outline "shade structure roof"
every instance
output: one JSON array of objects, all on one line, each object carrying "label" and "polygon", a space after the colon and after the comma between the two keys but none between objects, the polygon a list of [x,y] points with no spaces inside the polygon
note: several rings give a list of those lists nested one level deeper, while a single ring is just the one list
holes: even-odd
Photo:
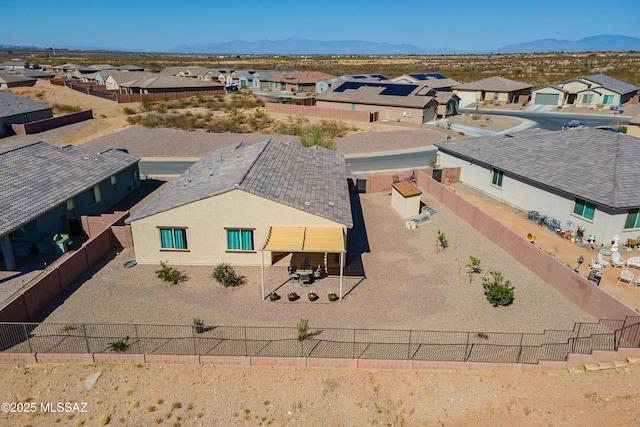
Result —
[{"label": "shade structure roof", "polygon": [[342,227],[302,227],[270,226],[262,250],[276,252],[309,252],[332,253],[341,253],[346,252],[345,245],[345,237]]}]

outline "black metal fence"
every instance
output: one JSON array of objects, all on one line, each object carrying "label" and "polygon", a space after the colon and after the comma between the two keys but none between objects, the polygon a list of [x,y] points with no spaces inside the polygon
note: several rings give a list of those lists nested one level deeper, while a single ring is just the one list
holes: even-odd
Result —
[{"label": "black metal fence", "polygon": [[124,352],[132,354],[242,356],[407,360],[509,363],[536,364],[540,361],[566,361],[569,353],[588,354],[595,350],[614,350],[640,347],[640,317],[628,317],[623,320],[602,320],[597,323],[576,323],[573,330],[548,330],[543,333],[498,333],[433,331],[309,328],[305,336],[301,337],[298,328],[284,327],[257,327],[161,325],[110,324],[0,323],[0,351],[18,353],[105,353]]}]

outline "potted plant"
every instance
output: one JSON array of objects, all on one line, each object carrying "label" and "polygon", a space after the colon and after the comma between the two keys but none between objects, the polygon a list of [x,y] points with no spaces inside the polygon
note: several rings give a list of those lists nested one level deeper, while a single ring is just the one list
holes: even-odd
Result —
[{"label": "potted plant", "polygon": [[295,301],[299,299],[299,297],[296,292],[290,292],[288,295],[289,302],[290,301]]},{"label": "potted plant", "polygon": [[328,295],[328,299],[333,302],[339,300],[339,296],[336,294],[332,292],[331,291]]},{"label": "potted plant", "polygon": [[310,291],[312,292],[309,292],[308,297],[310,301],[316,301],[319,297],[314,291]]},{"label": "potted plant", "polygon": [[276,301],[280,299],[280,296],[275,292],[273,292],[269,294],[269,298],[271,302]]}]

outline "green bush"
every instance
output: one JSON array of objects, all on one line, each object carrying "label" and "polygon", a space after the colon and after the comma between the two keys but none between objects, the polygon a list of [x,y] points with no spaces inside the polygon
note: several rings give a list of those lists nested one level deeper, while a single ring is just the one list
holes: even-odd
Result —
[{"label": "green bush", "polygon": [[448,246],[448,240],[446,237],[446,235],[439,230],[437,232],[437,239],[440,246],[443,250],[447,248]]},{"label": "green bush", "polygon": [[204,321],[198,317],[197,317],[193,319],[193,328],[195,332],[195,333],[200,334],[204,332],[205,332]]},{"label": "green bush", "polygon": [[487,277],[483,278],[483,286],[485,290],[484,294],[489,302],[495,307],[500,306],[506,306],[512,304],[514,297],[514,289],[508,280],[503,283],[504,279],[501,272],[497,271],[491,271],[491,277]]},{"label": "green bush", "polygon": [[124,107],[123,110],[124,113],[128,115],[136,114],[136,110],[130,107]]},{"label": "green bush", "polygon": [[237,286],[243,284],[245,281],[245,277],[237,274],[233,268],[233,267],[226,263],[223,263],[216,266],[211,276],[215,280],[225,286]]},{"label": "green bush", "polygon": [[115,352],[122,353],[127,351],[129,347],[128,340],[129,340],[129,336],[128,336],[123,339],[118,341],[109,343],[111,350]]},{"label": "green bush", "polygon": [[177,284],[179,280],[183,279],[184,277],[183,273],[179,270],[173,267],[168,266],[166,263],[161,261],[161,269],[155,271],[158,278],[164,281],[172,283]]},{"label": "green bush", "polygon": [[309,319],[305,319],[301,318],[300,319],[297,325],[298,336],[298,340],[301,341],[305,340],[308,336],[308,327]]}]

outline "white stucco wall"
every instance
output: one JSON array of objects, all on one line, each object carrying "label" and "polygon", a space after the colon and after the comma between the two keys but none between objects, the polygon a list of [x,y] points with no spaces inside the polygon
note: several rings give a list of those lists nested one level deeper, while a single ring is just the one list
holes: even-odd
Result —
[{"label": "white stucco wall", "polygon": [[482,167],[443,152],[438,153],[441,167],[461,167],[460,180],[464,183],[494,197],[495,198],[526,211],[535,210],[559,220],[564,227],[571,216],[573,223],[573,228],[580,226],[585,227],[586,234],[592,234],[596,236],[598,242],[608,244],[614,235],[618,235],[623,242],[628,238],[636,238],[640,233],[640,229],[630,230],[623,229],[627,216],[627,211],[612,211],[597,205],[593,221],[573,215],[574,197],[555,194],[518,180],[504,173],[501,189],[491,184],[493,172],[488,168]]},{"label": "white stucco wall", "polygon": [[[171,264],[178,265],[198,264],[213,265],[224,262],[234,265],[261,265],[261,254],[258,250],[264,242],[269,226],[345,227],[335,222],[240,190],[234,190],[215,197],[202,200],[132,222],[131,225],[137,262],[141,264],[157,264],[161,261],[167,261]],[[225,228],[235,228],[254,229],[254,252],[227,252],[227,233]],[[158,227],[187,228],[187,241],[188,251],[160,250],[160,233]],[[270,263],[270,253],[266,252],[264,257],[266,265]]]}]

